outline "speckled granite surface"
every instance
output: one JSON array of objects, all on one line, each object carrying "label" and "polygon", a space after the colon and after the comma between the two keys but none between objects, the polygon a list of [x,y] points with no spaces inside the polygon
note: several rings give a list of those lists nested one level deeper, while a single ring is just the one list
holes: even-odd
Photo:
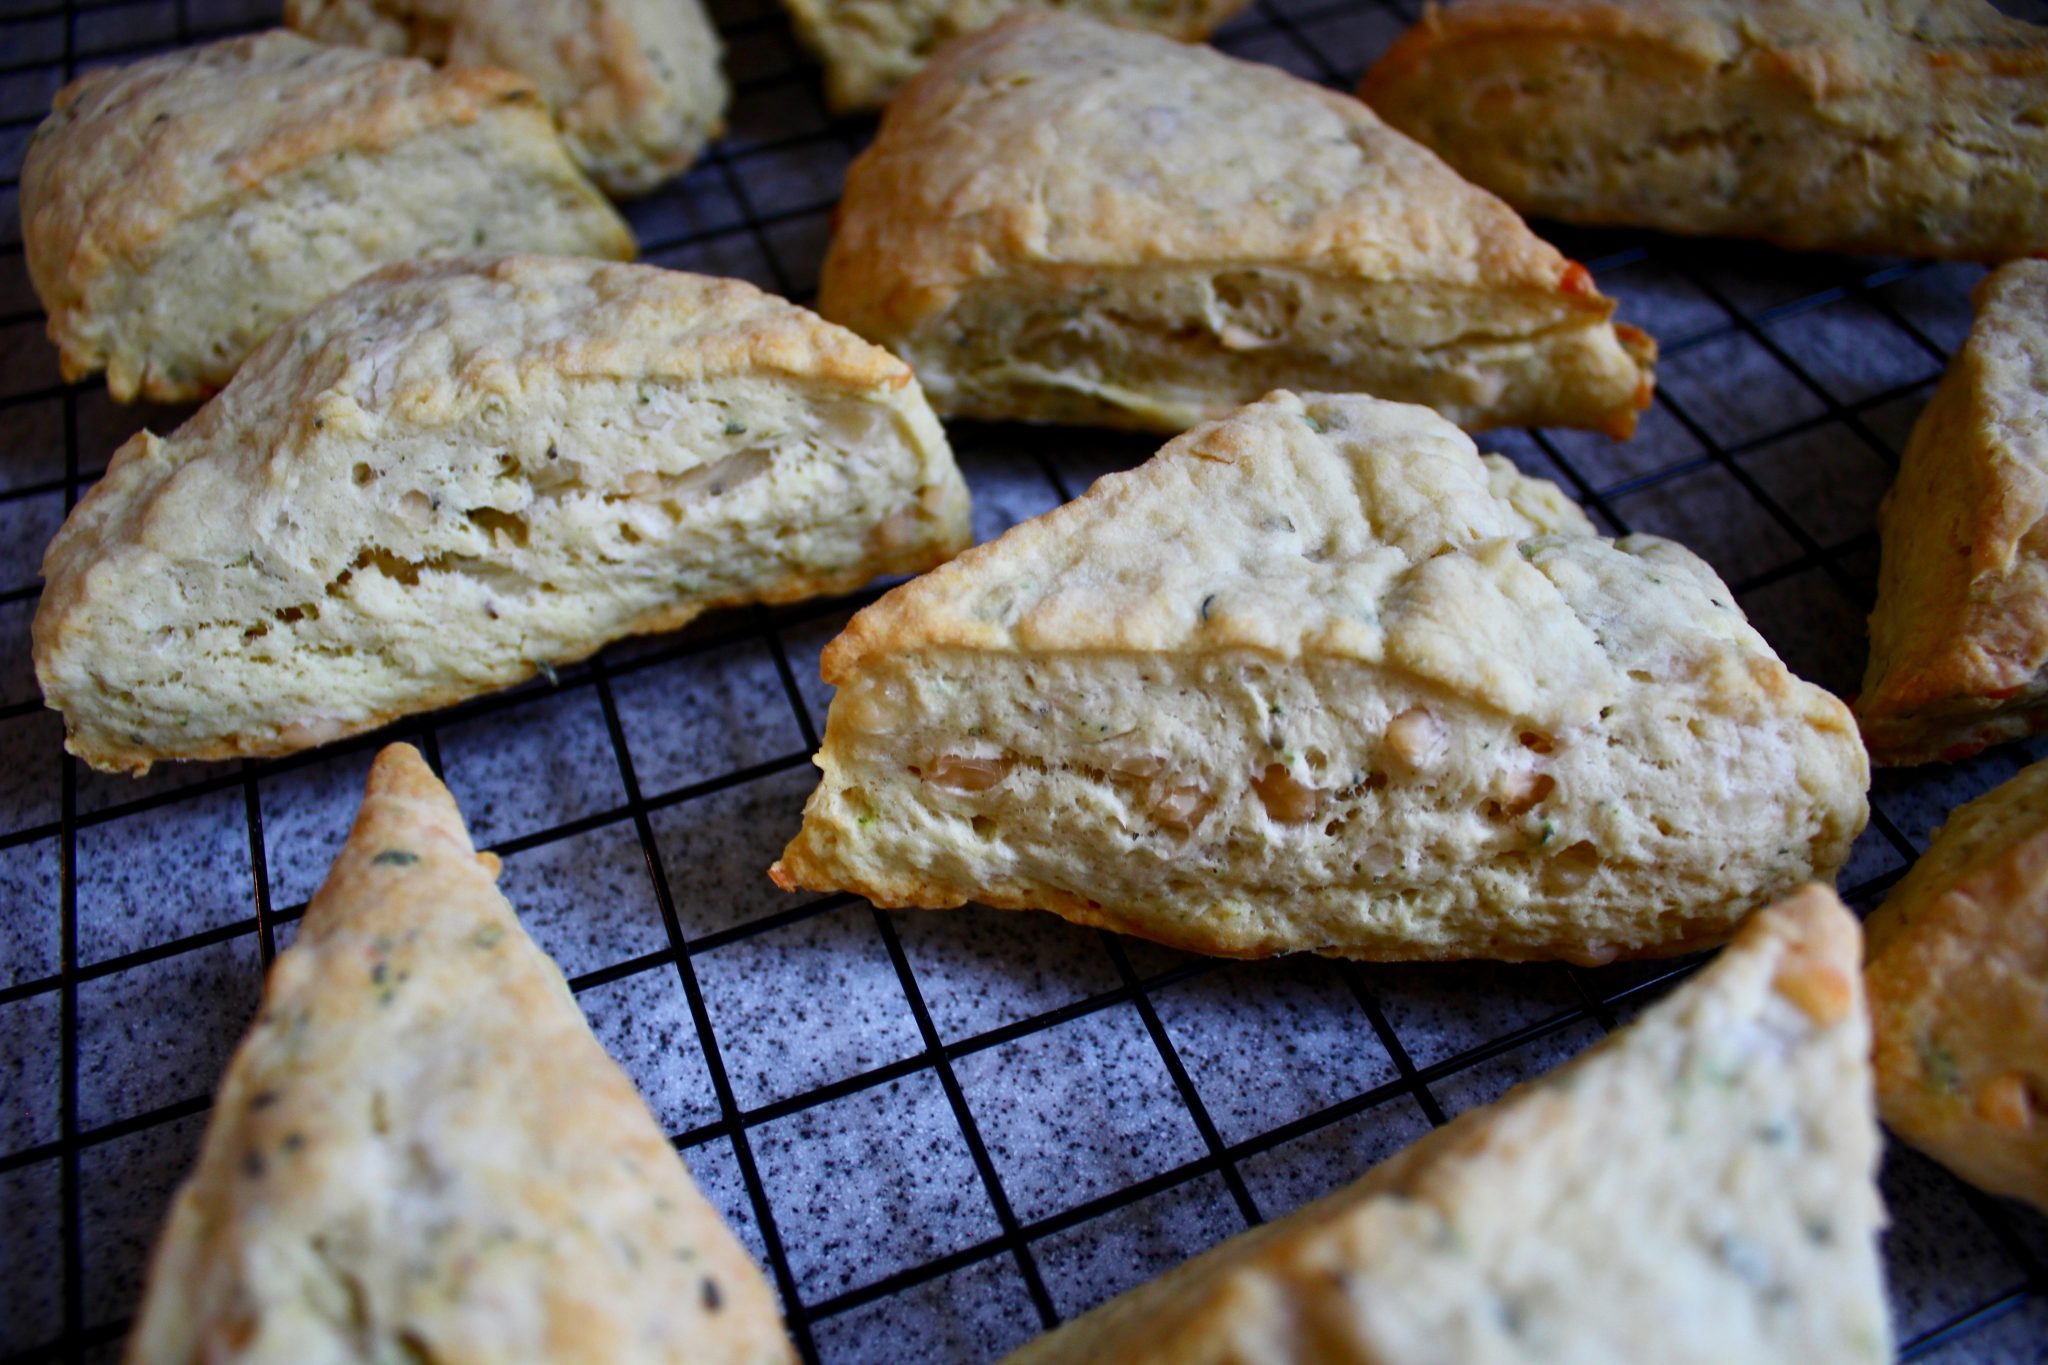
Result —
[{"label": "speckled granite surface", "polygon": [[[1656,997],[1674,967],[1407,967],[1212,963],[1026,914],[881,914],[841,897],[783,896],[761,874],[797,822],[828,697],[815,660],[857,601],[725,616],[396,732],[428,745],[482,840],[506,855],[505,887],[742,1238],[768,1265],[806,1351],[827,1363],[983,1360],[1214,1242],[1340,1184],[1439,1122],[1572,1055]],[[0,1360],[112,1359],[164,1201],[195,1151],[213,1081],[355,808],[373,741],[275,764],[166,768],[139,784],[68,768],[26,663],[41,544],[122,437],[181,413],[113,408],[95,386],[62,387],[21,264],[10,188],[27,138],[66,67],[264,22],[269,6],[225,0],[64,5],[7,0],[0,16],[0,489]],[[1707,555],[1792,666],[1838,691],[1856,686],[1876,555],[1871,515],[1926,392],[1967,327],[1974,269],[1804,257],[1727,244],[1556,232],[1666,349],[1658,404],[1629,444],[1576,433],[1499,433],[1486,443],[1587,498],[1611,527],[1672,534]],[[769,0],[731,0],[717,9],[739,90],[730,135],[691,176],[630,210],[652,261],[747,278],[802,299],[811,289],[841,171],[871,127],[822,115],[816,77]],[[1886,1252],[1902,1342],[1929,1360],[2038,1361],[2048,1353],[2047,1222],[1967,1192],[1926,1160],[1895,1150],[1884,1177],[1895,1220]],[[955,433],[985,539],[1149,454],[1148,440],[962,426]],[[1218,39],[1230,51],[1344,85],[1399,31],[1402,12],[1380,0],[1263,0]],[[1867,910],[1950,809],[2048,750],[2037,742],[1939,772],[1884,775],[1844,888]]]}]

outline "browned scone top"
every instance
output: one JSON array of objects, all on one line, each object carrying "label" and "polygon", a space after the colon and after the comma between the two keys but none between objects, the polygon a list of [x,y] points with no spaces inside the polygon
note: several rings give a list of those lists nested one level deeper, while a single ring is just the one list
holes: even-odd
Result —
[{"label": "browned scone top", "polygon": [[1760,237],[1798,248],[2003,260],[2048,248],[2048,33],[1978,0],[1457,0],[1434,7],[1368,71],[1360,93],[1384,117],[1523,211],[1580,223],[1653,227],[1677,233]]},{"label": "browned scone top", "polygon": [[1278,388],[1359,392],[1430,405],[1467,428],[1539,422],[1628,433],[1650,396],[1651,341],[1610,321],[1614,308],[1585,270],[1540,239],[1497,197],[1462,180],[1430,152],[1384,125],[1360,102],[1270,67],[1063,13],[1024,12],[947,46],[892,102],[875,141],[851,168],[821,280],[820,311],[906,357],[943,414],[1121,426],[1172,433]]},{"label": "browned scone top", "polygon": [[129,1365],[432,1361],[543,1365],[781,1365],[794,1360],[766,1282],[698,1189],[630,1081],[591,1034],[558,969],[528,936],[495,884],[499,860],[474,850],[453,799],[413,749],[395,744],[379,754],[349,839],[267,982],[261,1011],[223,1078],[196,1168],[176,1197],[150,1267],[146,1295],[126,1352]]},{"label": "browned scone top", "polygon": [[1978,284],[1974,328],[1917,423],[1879,516],[1882,550],[1877,601],[1870,618],[1871,652],[1856,714],[1875,762],[1890,765],[1959,760],[1985,747],[2038,731],[2048,723],[2048,262],[2029,260],[2003,266]]}]

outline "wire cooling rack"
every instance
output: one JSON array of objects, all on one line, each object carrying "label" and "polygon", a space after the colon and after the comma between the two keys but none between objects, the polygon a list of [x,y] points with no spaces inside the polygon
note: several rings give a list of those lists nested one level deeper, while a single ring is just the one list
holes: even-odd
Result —
[{"label": "wire cooling rack", "polygon": [[[784,610],[728,612],[679,635],[615,647],[559,677],[285,762],[169,766],[142,782],[96,776],[61,754],[61,727],[36,696],[27,643],[41,547],[123,437],[182,412],[113,408],[98,385],[62,385],[22,263],[14,188],[24,144],[62,82],[84,66],[269,23],[268,3],[0,5],[0,921],[0,1362],[115,1358],[168,1195],[193,1159],[216,1078],[347,826],[374,747],[393,735],[417,741],[460,798],[478,839],[505,856],[504,886],[715,1201],[768,1270],[805,1357],[837,1363],[984,1360],[1246,1227],[1343,1183],[1436,1124],[1557,1063],[1631,1017],[1696,962],[1602,968],[1218,963],[1024,914],[884,914],[846,896],[785,897],[762,874],[798,821],[828,692],[817,679],[817,652],[868,594]],[[1703,552],[1794,669],[1843,693],[1857,686],[1877,556],[1872,516],[1918,408],[1968,323],[1973,268],[1779,254],[1764,248],[1551,230],[1665,347],[1657,403],[1632,442],[1541,430],[1488,438],[1532,471],[1557,478],[1612,528],[1667,533]],[[630,210],[648,259],[810,297],[842,171],[872,124],[825,116],[816,73],[769,0],[716,6],[737,91],[730,133],[686,179]],[[2048,1225],[1894,1145],[1885,1164],[1888,1274],[1904,1355],[1918,1360],[2038,1360],[2048,1354]],[[1152,443],[1081,432],[959,426],[954,433],[984,539],[1148,455]],[[1413,13],[1379,0],[1262,0],[1217,38],[1223,48],[1346,89]],[[1879,777],[1873,819],[1842,882],[1860,910],[1878,900],[1949,810],[2048,751],[2041,740],[1951,768]]]}]

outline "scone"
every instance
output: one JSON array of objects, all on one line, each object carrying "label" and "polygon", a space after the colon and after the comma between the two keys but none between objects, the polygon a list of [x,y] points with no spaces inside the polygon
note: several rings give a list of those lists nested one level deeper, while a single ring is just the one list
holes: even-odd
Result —
[{"label": "scone", "polygon": [[1624,437],[1650,398],[1653,344],[1632,329],[1618,329],[1588,273],[1535,236],[1505,204],[1467,183],[1355,101],[1262,64],[1061,14],[1022,13],[947,47],[892,103],[875,141],[850,169],[821,283],[819,310],[909,360],[942,415],[1120,426],[1173,434],[1278,387],[1358,392],[1430,405],[1467,428],[1528,424],[1593,427]]},{"label": "scone", "polygon": [[700,0],[285,0],[286,23],[324,42],[348,43],[459,66],[494,66],[516,71],[533,81],[556,117],[571,154],[588,174],[613,195],[648,192],[689,166],[721,128],[729,92],[719,66],[720,46]]},{"label": "scone", "polygon": [[2048,33],[1978,0],[1455,0],[1434,7],[1367,72],[1360,94],[1391,124],[1433,148],[1455,168],[1524,212],[1585,224],[1644,226],[1675,233],[1759,237],[1796,248],[2001,260],[2048,248],[2048,103]]},{"label": "scone", "polygon": [[1243,1235],[1072,1322],[1011,1356],[1009,1365],[1378,1365],[1643,1361],[1759,1365],[1890,1361],[1890,1328],[1876,1241],[1885,1216],[1875,1183],[1880,1144],[1873,1114],[1855,920],[1825,888],[1811,887],[1750,919],[1732,945],[1696,976],[1592,1052],[1433,1133],[1348,1186],[1284,1219]]},{"label": "scone", "polygon": [[2048,1209],[2048,760],[1957,810],[1869,922],[1870,950],[1867,983],[1872,1005],[1880,1111],[1893,1131],[1979,1187]]},{"label": "scone", "polygon": [[103,369],[116,400],[196,401],[224,385],[247,355],[277,326],[378,266],[414,258],[489,249],[628,259],[635,253],[631,232],[570,159],[530,83],[496,69],[435,71],[427,63],[326,46],[277,30],[92,72],[65,88],[31,143],[22,173],[21,204],[26,261],[69,380]]},{"label": "scone", "polygon": [[1874,761],[1890,766],[1956,760],[2048,726],[2048,261],[2023,261],[2004,266],[1979,282],[1976,323],[1911,434],[1895,485],[1880,508],[1881,557],[1877,600],[1870,618],[1870,657],[1856,711]]},{"label": "scone", "polygon": [[823,654],[823,676],[837,687],[803,825],[772,873],[783,886],[851,890],[885,906],[1036,908],[1195,951],[1246,957],[1301,950],[1364,959],[1561,958],[1586,963],[1688,950],[1723,940],[1749,910],[1840,867],[1866,819],[1867,762],[1845,705],[1787,672],[1708,566],[1678,545],[1650,536],[1603,540],[1553,485],[1522,476],[1426,409],[1358,397],[1276,394],[1171,442],[1152,461],[892,592],[858,615]]},{"label": "scone", "polygon": [[1245,6],[1249,0],[783,0],[800,38],[823,63],[827,101],[838,112],[880,108],[945,42],[985,27],[1012,12],[1025,7],[1060,9],[1121,26],[1144,29],[1187,40],[1201,40]]},{"label": "scone", "polygon": [[128,1365],[284,1365],[448,1361],[543,1365],[768,1365],[795,1361],[766,1281],[701,1193],[629,1080],[590,1032],[556,965],[529,938],[495,883],[498,859],[475,852],[452,797],[412,749],[396,744],[380,753],[348,842],[267,981],[261,1010],[222,1080],[195,1169],[174,1199],[125,1356]]},{"label": "scone", "polygon": [[514,682],[632,633],[674,629],[711,607],[849,590],[880,574],[929,568],[968,543],[967,493],[941,431],[907,367],[874,346],[750,285],[647,267],[539,257],[416,262],[372,275],[274,334],[224,392],[166,440],[143,431],[123,447],[50,544],[32,636],[44,699],[65,715],[70,750],[100,768],[141,773],[159,759],[283,754]]}]

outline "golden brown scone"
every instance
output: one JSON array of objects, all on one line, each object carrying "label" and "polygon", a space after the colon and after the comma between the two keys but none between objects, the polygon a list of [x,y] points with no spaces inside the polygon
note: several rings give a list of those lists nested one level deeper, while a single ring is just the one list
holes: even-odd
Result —
[{"label": "golden brown scone", "polygon": [[1957,810],[1869,922],[1870,959],[1867,978],[1873,1013],[1881,1116],[1897,1134],[1986,1191],[2023,1199],[2048,1212],[2048,760]]},{"label": "golden brown scone", "polygon": [[128,1365],[379,1365],[397,1361],[525,1365],[778,1365],[794,1360],[767,1283],[701,1193],[629,1080],[591,1034],[558,969],[527,935],[495,884],[499,860],[475,852],[452,797],[411,748],[394,744],[379,755],[349,839],[267,982],[261,1011],[222,1080],[196,1167],[172,1203],[125,1356]]},{"label": "golden brown scone", "polygon": [[1036,908],[1195,951],[1245,957],[1303,950],[1366,959],[1561,957],[1587,963],[1720,943],[1749,911],[1841,866],[1866,818],[1867,761],[1846,706],[1786,670],[1707,565],[1673,542],[1643,535],[1607,542],[1553,486],[1480,458],[1470,439],[1427,409],[1353,396],[1275,394],[1170,442],[1153,460],[895,590],[858,615],[823,654],[823,676],[836,687],[805,822],[772,874],[785,887],[854,891],[883,906]]},{"label": "golden brown scone", "polygon": [[636,250],[630,230],[574,165],[528,80],[489,69],[438,71],[422,62],[327,46],[279,29],[89,73],[64,89],[30,145],[22,175],[21,203],[26,261],[68,380],[102,369],[117,400],[193,401],[223,387],[247,355],[276,327],[380,265],[481,249],[629,259]]},{"label": "golden brown scone", "polygon": [[1433,1133],[1348,1187],[1278,1222],[1245,1234],[1064,1326],[1012,1356],[1008,1365],[1551,1365],[1561,1362],[1777,1365],[1890,1361],[1889,1322],[1876,1241],[1885,1218],[1874,1180],[1879,1156],[1853,918],[1827,889],[1815,885],[1752,917],[1726,952],[1633,1024],[1584,1056]]},{"label": "golden brown scone", "polygon": [[1117,25],[1148,30],[1184,40],[1201,40],[1243,8],[1249,0],[783,0],[800,38],[823,62],[828,103],[838,112],[879,108],[939,49],[954,38],[984,28],[1013,11],[1025,8],[1059,9]]},{"label": "golden brown scone", "polygon": [[2048,248],[2048,34],[1979,0],[1455,0],[1426,14],[1367,74],[1360,93],[1389,122],[1433,148],[1455,168],[1527,213],[1586,224],[1644,226],[1677,233],[1761,237],[1790,247],[2000,260]]},{"label": "golden brown scone", "polygon": [[613,195],[643,194],[684,170],[720,130],[729,92],[719,67],[720,45],[700,0],[285,0],[285,22],[322,41],[354,44],[458,66],[495,66],[518,72],[534,82],[556,117],[571,153],[588,174]]},{"label": "golden brown scone", "polygon": [[1501,201],[1467,183],[1356,101],[1261,64],[1060,13],[1021,13],[947,47],[892,103],[876,140],[851,168],[821,282],[819,310],[908,359],[943,415],[1105,425],[1173,433],[1279,388],[1361,393],[1430,405],[1468,429],[1521,424],[1585,426],[1625,437],[1650,398],[1653,343],[1630,328],[1617,329],[1588,272],[1540,240]]},{"label": "golden brown scone", "polygon": [[1889,766],[1955,760],[2048,726],[2048,261],[2007,264],[1981,281],[1975,293],[1977,320],[1912,433],[1898,475],[1879,512],[1882,552],[1877,600],[1870,618],[1870,657],[1856,712],[1874,761]]}]

